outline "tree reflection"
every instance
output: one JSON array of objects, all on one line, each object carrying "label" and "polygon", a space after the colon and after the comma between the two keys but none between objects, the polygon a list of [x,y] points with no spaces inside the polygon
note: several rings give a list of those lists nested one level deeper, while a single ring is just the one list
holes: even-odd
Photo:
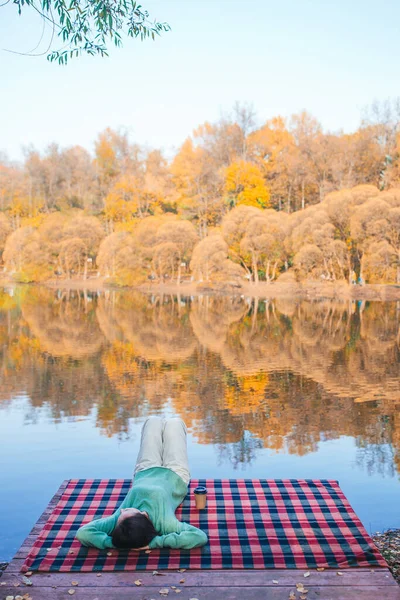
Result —
[{"label": "tree reflection", "polygon": [[259,448],[300,455],[315,451],[321,441],[346,436],[354,437],[357,445],[359,462],[370,472],[390,473],[400,467],[400,396],[399,377],[400,347],[400,306],[395,303],[377,303],[329,301],[311,302],[286,299],[265,302],[242,297],[214,296],[183,298],[164,295],[148,297],[136,292],[54,292],[45,288],[24,287],[0,292],[0,402],[3,406],[15,396],[28,394],[32,408],[46,406],[54,420],[83,417],[95,414],[96,424],[106,436],[129,435],[129,420],[170,409],[183,418],[199,443],[216,445],[221,460],[228,460],[235,466],[252,461]]}]

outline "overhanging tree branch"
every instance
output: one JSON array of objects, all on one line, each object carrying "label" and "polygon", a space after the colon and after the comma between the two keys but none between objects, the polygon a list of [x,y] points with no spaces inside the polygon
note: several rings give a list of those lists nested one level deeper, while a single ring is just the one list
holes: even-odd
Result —
[{"label": "overhanging tree branch", "polygon": [[170,30],[170,26],[166,22],[150,21],[148,12],[134,0],[68,0],[40,0],[40,7],[35,6],[35,0],[12,0],[18,6],[18,13],[22,14],[23,7],[30,7],[39,13],[43,20],[51,23],[53,29],[58,28],[58,36],[62,39],[63,45],[59,50],[50,50],[47,57],[50,62],[56,61],[60,64],[67,64],[68,59],[79,56],[83,53],[93,55],[108,56],[108,47],[111,42],[117,47],[121,47],[123,35],[144,40],[148,38],[154,39],[162,33]]}]

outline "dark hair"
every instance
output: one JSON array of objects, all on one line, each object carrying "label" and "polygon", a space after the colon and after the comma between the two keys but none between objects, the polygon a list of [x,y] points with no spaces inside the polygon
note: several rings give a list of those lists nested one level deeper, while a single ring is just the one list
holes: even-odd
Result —
[{"label": "dark hair", "polygon": [[117,548],[139,548],[148,545],[151,540],[158,534],[149,518],[142,514],[137,514],[124,519],[114,528],[112,535],[112,543]]}]

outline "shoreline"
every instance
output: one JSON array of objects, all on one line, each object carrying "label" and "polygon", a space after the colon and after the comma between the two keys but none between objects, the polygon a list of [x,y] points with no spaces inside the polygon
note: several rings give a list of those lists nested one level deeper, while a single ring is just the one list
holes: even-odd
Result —
[{"label": "shoreline", "polygon": [[257,284],[246,283],[242,284],[204,283],[197,283],[184,281],[179,285],[175,283],[147,283],[129,287],[119,287],[107,284],[106,280],[99,278],[93,278],[85,280],[51,280],[40,283],[19,283],[11,279],[0,277],[0,286],[34,285],[51,289],[98,291],[108,290],[117,291],[136,290],[146,294],[159,294],[188,296],[213,295],[244,296],[262,300],[280,298],[291,298],[309,300],[317,300],[322,299],[384,301],[400,301],[400,285],[392,284],[366,284],[362,286],[348,284],[342,281],[337,283],[312,281],[296,282],[275,282],[268,284],[264,282]]}]

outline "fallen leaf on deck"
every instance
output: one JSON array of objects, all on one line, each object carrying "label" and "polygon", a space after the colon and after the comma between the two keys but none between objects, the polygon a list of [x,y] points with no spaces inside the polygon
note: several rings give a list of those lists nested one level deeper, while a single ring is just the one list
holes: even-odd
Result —
[{"label": "fallen leaf on deck", "polygon": [[79,582],[77,581],[71,581],[71,585],[76,586],[80,585],[79,584]]},{"label": "fallen leaf on deck", "polygon": [[29,577],[34,573],[32,571],[28,571],[24,574]]},{"label": "fallen leaf on deck", "polygon": [[21,595],[17,595],[16,597],[15,595],[15,600],[23,600],[22,596]]},{"label": "fallen leaf on deck", "polygon": [[32,600],[32,598],[28,593],[26,594],[25,594],[22,596],[23,600]]},{"label": "fallen leaf on deck", "polygon": [[289,599],[290,600],[296,600],[296,596],[294,592],[290,592]]},{"label": "fallen leaf on deck", "polygon": [[178,582],[182,584],[185,583],[185,579],[182,579]]},{"label": "fallen leaf on deck", "polygon": [[7,595],[6,600],[14,600],[14,596],[8,596]]},{"label": "fallen leaf on deck", "polygon": [[198,598],[191,598],[188,600],[198,600]]},{"label": "fallen leaf on deck", "polygon": [[22,580],[24,584],[28,586],[32,586],[33,585],[31,580],[28,578],[24,576],[22,576]]},{"label": "fallen leaf on deck", "polygon": [[273,580],[271,581],[275,584],[278,584],[280,582],[277,580]]},{"label": "fallen leaf on deck", "polygon": [[181,593],[182,590],[178,588],[176,588],[175,591],[175,593]]},{"label": "fallen leaf on deck", "polygon": [[307,596],[303,594],[301,595],[300,596],[300,600],[307,600]]},{"label": "fallen leaf on deck", "polygon": [[134,580],[136,581],[134,582],[136,586],[141,586],[142,584],[142,582],[139,578],[138,580]]},{"label": "fallen leaf on deck", "polygon": [[20,583],[18,582],[13,584],[15,588],[16,587],[19,587],[20,585]]},{"label": "fallen leaf on deck", "polygon": [[[180,569],[178,569],[178,572],[184,572],[187,570],[183,568]],[[194,599],[189,599],[192,600]]]},{"label": "fallen leaf on deck", "polygon": [[306,578],[310,576],[310,572],[305,572],[303,576]]},{"label": "fallen leaf on deck", "polygon": [[321,567],[316,569],[316,570],[320,572],[325,570],[325,568]]},{"label": "fallen leaf on deck", "polygon": [[73,589],[69,589],[68,592],[69,595],[73,595],[75,594],[75,590]]},{"label": "fallen leaf on deck", "polygon": [[101,573],[97,573],[96,575],[97,577],[101,577],[103,575]]},{"label": "fallen leaf on deck", "polygon": [[172,589],[176,589],[176,586],[172,585],[169,587]]},{"label": "fallen leaf on deck", "polygon": [[4,586],[8,584],[5,582],[0,582],[0,586]]},{"label": "fallen leaf on deck", "polygon": [[341,572],[337,572],[338,577],[339,576],[342,576],[344,574]]},{"label": "fallen leaf on deck", "polygon": [[167,588],[163,588],[159,590],[159,594],[160,594],[164,596],[168,595],[169,593],[169,589]]}]

